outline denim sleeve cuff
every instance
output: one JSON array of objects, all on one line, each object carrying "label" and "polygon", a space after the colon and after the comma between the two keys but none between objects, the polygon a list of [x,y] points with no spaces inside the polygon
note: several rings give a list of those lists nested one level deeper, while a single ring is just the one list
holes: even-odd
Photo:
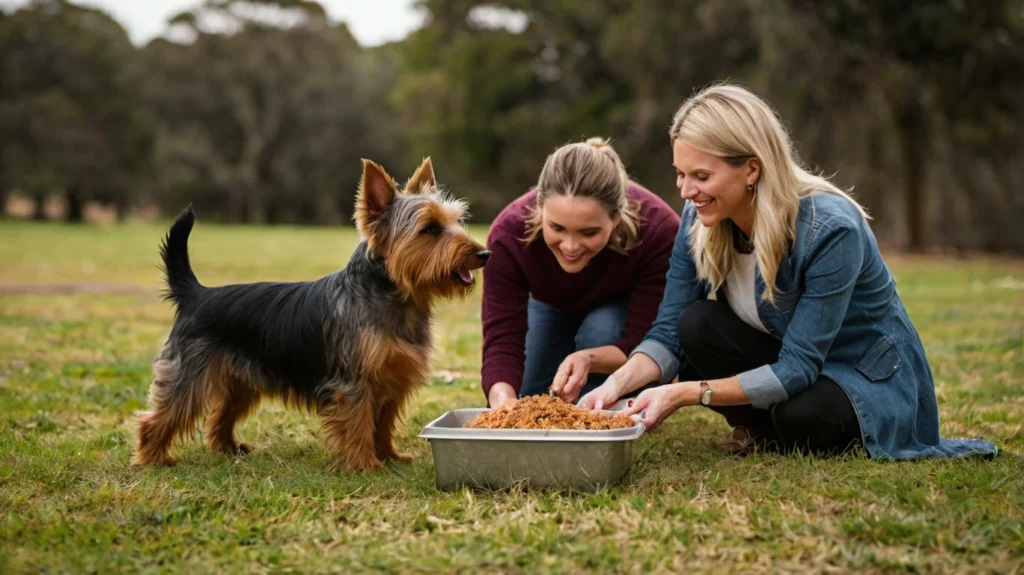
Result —
[{"label": "denim sleeve cuff", "polygon": [[769,365],[764,365],[755,369],[740,373],[737,377],[752,406],[758,409],[767,409],[773,405],[788,400],[788,394],[784,387]]},{"label": "denim sleeve cuff", "polygon": [[629,355],[629,358],[638,353],[642,353],[648,356],[657,364],[661,371],[661,378],[659,383],[664,384],[670,382],[678,373],[680,366],[678,358],[662,344],[652,339],[648,339],[641,342]]}]

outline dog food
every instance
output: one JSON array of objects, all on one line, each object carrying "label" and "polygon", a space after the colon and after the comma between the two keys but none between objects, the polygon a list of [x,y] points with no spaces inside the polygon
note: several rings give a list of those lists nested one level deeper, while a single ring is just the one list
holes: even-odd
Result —
[{"label": "dog food", "polygon": [[604,430],[626,428],[634,426],[634,421],[625,415],[610,416],[588,410],[566,403],[558,398],[547,396],[532,396],[524,398],[513,404],[506,404],[500,408],[484,412],[466,424],[466,428],[501,429],[591,430]]}]

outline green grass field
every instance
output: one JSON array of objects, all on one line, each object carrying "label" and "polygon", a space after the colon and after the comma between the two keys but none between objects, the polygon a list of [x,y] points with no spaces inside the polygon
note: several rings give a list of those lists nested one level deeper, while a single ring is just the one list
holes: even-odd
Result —
[{"label": "green grass field", "polygon": [[[594,494],[538,492],[437,492],[428,444],[415,436],[426,423],[451,408],[481,405],[479,295],[437,309],[435,377],[415,398],[399,448],[417,456],[415,462],[374,475],[332,473],[318,435],[318,420],[269,403],[243,425],[238,435],[257,449],[249,457],[229,458],[192,443],[178,446],[178,467],[129,469],[133,413],[144,408],[151,363],[170,327],[173,313],[158,296],[157,246],[162,226],[76,227],[5,222],[0,231],[0,573],[217,572],[627,572],[710,571],[714,572],[831,571],[1024,572],[1024,261],[891,258],[900,291],[920,331],[933,365],[945,436],[985,436],[1004,450],[995,461],[874,462],[859,455],[833,460],[766,454],[740,458],[717,453],[714,443],[728,431],[722,420],[696,408],[685,410],[641,439],[630,475],[622,485]],[[357,239],[352,230],[222,227],[199,222],[192,238],[193,266],[207,285],[241,281],[312,279],[344,265]]]}]

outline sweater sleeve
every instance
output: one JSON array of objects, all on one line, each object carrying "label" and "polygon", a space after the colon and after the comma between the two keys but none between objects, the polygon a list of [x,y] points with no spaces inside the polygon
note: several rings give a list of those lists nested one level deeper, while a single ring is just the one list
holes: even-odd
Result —
[{"label": "sweater sleeve", "polygon": [[485,398],[495,383],[502,382],[510,384],[518,393],[521,386],[525,359],[525,342],[527,327],[527,306],[529,298],[529,288],[525,273],[513,256],[513,248],[506,244],[518,240],[503,229],[495,228],[487,243],[492,255],[483,269],[483,290],[481,314],[483,334],[481,382]]},{"label": "sweater sleeve", "polygon": [[664,293],[669,266],[676,234],[679,229],[679,218],[673,211],[667,216],[652,225],[649,233],[637,248],[641,253],[638,268],[638,277],[631,294],[628,306],[626,323],[622,338],[613,344],[622,350],[623,354],[628,357],[650,329],[657,315]]}]

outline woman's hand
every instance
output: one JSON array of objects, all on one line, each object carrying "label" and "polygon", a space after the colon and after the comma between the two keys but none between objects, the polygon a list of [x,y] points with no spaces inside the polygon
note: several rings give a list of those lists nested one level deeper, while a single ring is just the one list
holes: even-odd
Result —
[{"label": "woman's hand", "polygon": [[510,384],[503,382],[498,382],[491,387],[488,394],[488,401],[492,409],[497,409],[507,404],[510,405],[514,404],[518,399],[515,391]]},{"label": "woman's hand", "polygon": [[603,384],[583,397],[578,405],[593,410],[598,410],[613,404],[623,396],[653,381],[659,380],[661,375],[660,369],[653,359],[642,353],[638,353],[631,358],[621,367],[609,376]]},{"label": "woman's hand", "polygon": [[643,391],[622,413],[628,416],[644,411],[643,422],[647,429],[651,430],[657,427],[670,415],[682,406],[699,404],[699,386],[695,386],[693,382],[685,382],[664,385]]},{"label": "woman's hand", "polygon": [[618,381],[617,372],[612,374],[599,386],[584,396],[579,402],[579,406],[589,410],[600,410],[615,403],[624,393]]},{"label": "woman's hand", "polygon": [[581,350],[566,357],[557,371],[551,386],[552,391],[567,403],[574,403],[586,382],[593,364],[594,354],[589,350]]}]

